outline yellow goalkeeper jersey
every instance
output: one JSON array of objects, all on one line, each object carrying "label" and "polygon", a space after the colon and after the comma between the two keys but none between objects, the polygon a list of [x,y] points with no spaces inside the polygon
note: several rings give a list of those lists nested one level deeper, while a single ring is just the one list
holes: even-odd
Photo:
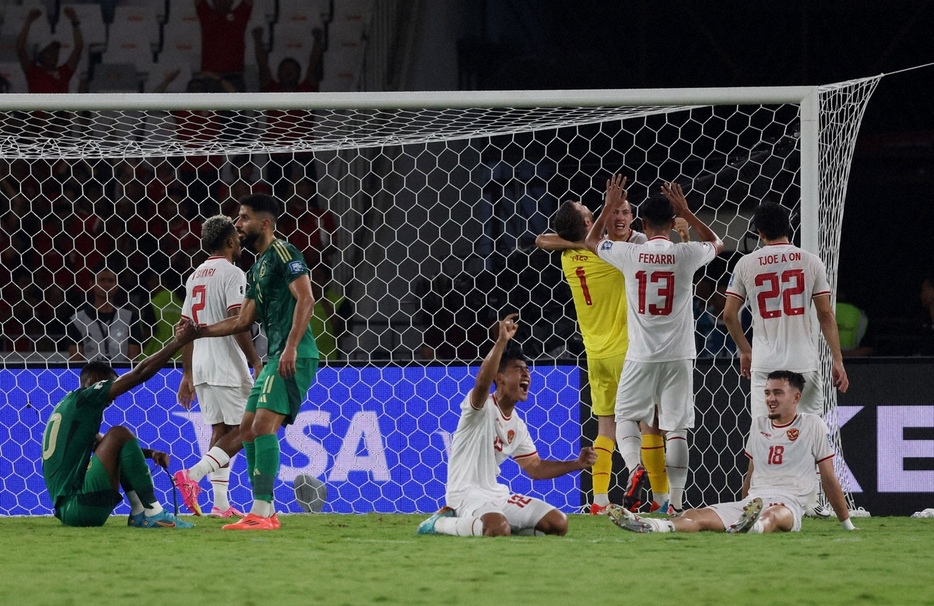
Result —
[{"label": "yellow goalkeeper jersey", "polygon": [[[600,359],[624,355],[628,349],[627,308],[624,277],[621,272],[589,250],[573,249],[562,252],[561,262],[563,270],[572,292],[579,326],[588,359]],[[637,232],[633,232],[635,236],[643,236]]]}]

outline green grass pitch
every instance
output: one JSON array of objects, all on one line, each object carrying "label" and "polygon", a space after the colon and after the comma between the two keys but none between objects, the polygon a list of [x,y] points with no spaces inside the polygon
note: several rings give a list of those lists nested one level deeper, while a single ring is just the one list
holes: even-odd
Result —
[{"label": "green grass pitch", "polygon": [[514,537],[494,539],[414,535],[416,525],[426,516],[309,514],[281,516],[282,528],[279,532],[222,532],[224,521],[199,518],[195,529],[184,531],[127,529],[123,517],[113,517],[102,529],[63,528],[55,518],[0,518],[0,548],[4,568],[0,581],[0,604],[228,604],[348,604],[523,604],[934,604],[934,519],[888,518],[855,519],[859,532],[843,532],[835,520],[806,520],[801,533],[778,535],[675,534],[635,535],[616,528],[604,517],[572,515],[567,537]]}]

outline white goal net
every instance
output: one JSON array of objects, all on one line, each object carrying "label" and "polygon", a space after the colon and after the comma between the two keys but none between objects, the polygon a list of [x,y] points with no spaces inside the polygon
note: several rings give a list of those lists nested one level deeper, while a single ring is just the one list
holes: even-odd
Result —
[{"label": "white goal net", "polygon": [[[619,172],[629,177],[629,198],[637,205],[670,179],[683,185],[691,205],[723,239],[730,250],[696,277],[698,425],[692,436],[688,503],[695,505],[735,496],[741,485],[740,454],[748,425],[747,383],[740,380],[719,316],[725,279],[737,257],[758,245],[747,224],[755,206],[768,198],[792,207],[797,241],[822,256],[834,285],[844,196],[857,129],[877,78],[820,87],[695,90],[254,95],[7,95],[0,99],[0,248],[3,261],[0,307],[0,515],[40,515],[52,512],[41,476],[41,435],[50,411],[63,395],[76,387],[82,354],[103,356],[125,369],[131,357],[157,349],[178,317],[183,280],[205,256],[199,243],[200,223],[218,212],[234,214],[241,195],[270,192],[284,204],[278,232],[306,253],[318,304],[313,325],[325,358],[298,420],[285,431],[277,500],[280,510],[299,511],[289,485],[299,474],[319,478],[329,489],[325,512],[414,512],[435,510],[443,499],[447,448],[460,403],[488,346],[490,325],[505,312],[518,311],[523,319],[518,337],[534,365],[532,396],[521,408],[543,457],[569,459],[597,433],[587,405],[586,363],[570,296],[555,257],[533,246],[562,200],[574,198],[597,210],[607,176]],[[116,402],[105,414],[105,425],[127,424],[145,444],[171,453],[175,469],[195,463],[210,437],[197,410],[185,411],[174,401],[181,370],[173,366]],[[589,474],[532,483],[510,466],[504,474],[515,490],[542,497],[567,512],[588,501]],[[97,346],[74,327],[73,317],[82,311],[106,323],[111,315],[99,313],[105,300],[131,314],[122,334],[103,325]],[[232,503],[250,501],[241,460],[231,480]],[[839,441],[834,394],[827,384],[827,417]],[[168,476],[155,474],[157,490],[171,491]],[[848,479],[842,456],[838,458],[842,482]],[[107,274],[118,286],[104,294]]]}]

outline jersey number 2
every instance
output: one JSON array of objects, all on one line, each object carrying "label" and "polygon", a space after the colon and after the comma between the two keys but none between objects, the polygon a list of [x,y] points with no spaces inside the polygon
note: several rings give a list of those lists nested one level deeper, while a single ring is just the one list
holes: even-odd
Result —
[{"label": "jersey number 2", "polygon": [[[764,319],[778,318],[783,315],[788,316],[802,315],[805,310],[804,305],[796,305],[793,298],[804,293],[805,287],[804,273],[802,269],[790,269],[780,273],[765,273],[756,275],[754,284],[758,287],[767,286],[757,294],[757,302],[760,316]],[[769,309],[770,301],[781,297],[781,307],[776,309]]]},{"label": "jersey number 2", "polygon": [[200,327],[201,323],[198,317],[198,312],[202,310],[206,307],[206,285],[196,285],[192,290],[192,306],[191,304],[192,319],[195,325]]}]

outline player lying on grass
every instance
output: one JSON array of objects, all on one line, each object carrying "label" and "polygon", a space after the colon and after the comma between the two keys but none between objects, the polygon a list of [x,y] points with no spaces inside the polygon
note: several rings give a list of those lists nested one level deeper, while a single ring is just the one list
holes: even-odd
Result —
[{"label": "player lying on grass", "polygon": [[[499,322],[496,342],[482,363],[472,389],[461,404],[461,417],[451,441],[446,497],[447,506],[420,524],[417,534],[443,534],[459,536],[507,536],[513,534],[566,534],[568,527],[567,516],[542,500],[511,492],[508,487],[496,481],[501,462],[511,456],[532,479],[549,479],[591,467],[596,459],[594,448],[584,447],[575,461],[541,460],[526,425],[515,410],[516,403],[527,400],[531,379],[528,365],[517,344],[510,342],[517,330],[516,314],[511,314]],[[497,389],[490,393],[493,382]]]},{"label": "player lying on grass", "polygon": [[44,432],[42,458],[44,480],[53,503],[55,515],[65,526],[102,526],[122,499],[119,489],[123,487],[131,507],[128,526],[142,528],[192,528],[193,524],[183,521],[164,510],[155,497],[152,477],[145,459],[149,458],[166,469],[170,460],[166,453],[142,448],[133,433],[123,426],[113,426],[103,434],[99,434],[104,410],[115,398],[151,378],[177,351],[195,337],[195,327],[187,322],[178,324],[175,338],[161,350],[145,359],[119,378],[107,363],[98,361],[88,363],[80,372],[80,388],[67,394],[53,410]]},{"label": "player lying on grass", "polygon": [[790,371],[780,370],[768,374],[764,392],[768,415],[754,418],[745,453],[750,460],[743,487],[741,501],[716,504],[705,508],[688,510],[671,520],[643,518],[617,506],[611,506],[609,513],[611,521],[624,529],[636,532],[694,532],[706,530],[734,533],[764,533],[800,530],[802,515],[810,497],[815,463],[820,470],[823,489],[844,530],[854,530],[843,492],[834,474],[833,463],[834,452],[829,441],[827,427],[820,416],[796,411],[806,381],[802,374]]}]

